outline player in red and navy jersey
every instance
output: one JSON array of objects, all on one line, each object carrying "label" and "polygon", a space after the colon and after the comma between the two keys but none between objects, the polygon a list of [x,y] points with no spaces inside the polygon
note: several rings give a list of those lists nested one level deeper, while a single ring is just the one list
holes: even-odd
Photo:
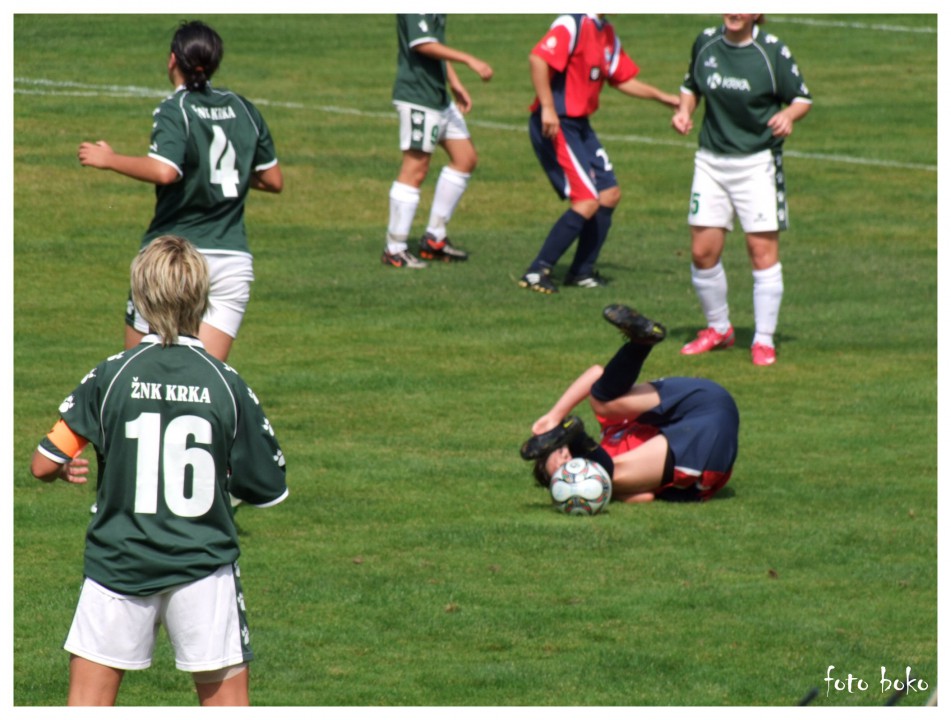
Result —
[{"label": "player in red and navy jersey", "polygon": [[[629,339],[605,366],[594,365],[579,376],[548,411],[532,425],[533,436],[521,447],[522,458],[535,461],[534,476],[541,486],[548,487],[552,473],[573,457],[585,457],[600,463],[612,477],[614,499],[625,502],[648,502],[657,499],[672,501],[701,501],[709,499],[729,481],[738,450],[739,412],[731,395],[717,383],[703,378],[672,377],[637,383],[637,377],[653,346],[665,339],[666,328],[623,305],[608,305],[603,315]],[[600,443],[585,434],[581,420],[570,412],[587,397],[601,425]]]},{"label": "player in red and navy jersey", "polygon": [[529,55],[531,75],[536,97],[531,107],[529,130],[533,148],[556,193],[572,205],[552,227],[541,249],[519,282],[520,286],[547,294],[558,292],[551,278],[551,270],[577,237],[578,245],[564,284],[589,288],[598,287],[604,283],[594,267],[611,225],[613,212],[620,200],[620,188],[607,155],[588,119],[598,109],[601,90],[605,82],[631,97],[654,100],[676,109],[680,98],[636,79],[640,69],[623,50],[611,24],[601,15],[560,15]]}]

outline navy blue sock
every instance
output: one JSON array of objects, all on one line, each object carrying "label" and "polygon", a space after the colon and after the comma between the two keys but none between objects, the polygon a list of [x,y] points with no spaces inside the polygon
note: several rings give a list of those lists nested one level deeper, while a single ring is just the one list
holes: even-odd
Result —
[{"label": "navy blue sock", "polygon": [[580,232],[578,245],[569,273],[577,277],[588,275],[594,272],[594,266],[599,256],[611,226],[614,208],[601,205],[595,215],[587,221]]},{"label": "navy blue sock", "polygon": [[654,346],[627,342],[618,349],[618,350],[605,367],[602,375],[591,388],[590,395],[599,401],[606,402],[613,400],[626,394],[636,382],[645,361]]},{"label": "navy blue sock", "polygon": [[586,220],[582,215],[569,208],[556,222],[551,229],[538,255],[529,269],[535,271],[545,268],[553,268],[581,232]]}]

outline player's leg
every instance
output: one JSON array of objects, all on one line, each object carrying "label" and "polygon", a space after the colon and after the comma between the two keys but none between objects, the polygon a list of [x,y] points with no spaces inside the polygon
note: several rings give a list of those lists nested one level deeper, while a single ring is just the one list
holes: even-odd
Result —
[{"label": "player's leg", "polygon": [[192,674],[202,704],[247,704],[247,664],[252,657],[240,581],[234,565],[225,565],[204,578],[178,587],[169,592],[162,613],[162,620],[174,650],[176,667]]},{"label": "player's leg", "polygon": [[449,262],[466,260],[469,254],[453,246],[449,239],[447,226],[467,188],[472,173],[476,168],[478,157],[463,116],[454,103],[445,112],[445,120],[440,144],[449,156],[449,164],[442,169],[437,180],[430,214],[425,233],[420,241],[420,255],[424,258]]},{"label": "player's leg", "polygon": [[599,257],[612,223],[614,211],[621,199],[621,191],[611,163],[595,132],[589,126],[583,137],[598,193],[599,206],[594,214],[590,216],[580,232],[574,258],[565,277],[565,285],[587,288],[598,288],[606,283],[595,270],[595,265]]},{"label": "player's leg", "polygon": [[782,265],[779,260],[779,232],[772,233],[756,233],[747,235],[747,245],[753,269],[753,302],[755,326],[755,332],[752,345],[753,362],[758,365],[772,365],[776,359],[774,338],[784,291]]},{"label": "player's leg", "polygon": [[199,701],[202,706],[250,706],[249,695],[249,670],[247,664],[243,664],[212,673],[194,673],[193,677]]},{"label": "player's leg", "polygon": [[733,192],[737,215],[746,234],[747,246],[753,273],[753,296],[755,331],[752,347],[753,362],[758,365],[771,365],[776,361],[774,338],[784,288],[782,269],[779,258],[779,233],[788,226],[788,216],[781,153],[765,151],[747,159],[748,171]]},{"label": "player's leg", "polygon": [[624,502],[645,502],[653,500],[653,492],[661,487],[664,481],[668,461],[669,447],[666,437],[659,433],[634,449],[613,458],[614,464],[612,498]]},{"label": "player's leg", "polygon": [[250,298],[250,288],[254,278],[252,258],[245,255],[228,255],[205,252],[204,256],[208,264],[210,277],[209,302],[199,330],[199,337],[208,353],[222,361],[226,361],[243,320]]},{"label": "player's leg", "polygon": [[72,654],[70,658],[69,673],[69,684],[67,706],[110,706],[114,705],[124,674],[123,670],[100,664]]},{"label": "player's leg", "polygon": [[415,257],[408,251],[408,240],[414,219],[420,200],[420,188],[429,170],[431,154],[420,150],[409,149],[403,151],[401,169],[389,192],[389,217],[386,236],[386,246],[381,259],[384,264],[400,268],[419,269],[427,265]]},{"label": "player's leg", "polygon": [[209,354],[223,362],[227,360],[234,338],[230,335],[205,322],[200,325],[199,338]]},{"label": "player's leg", "polygon": [[399,143],[402,156],[400,171],[389,192],[389,217],[386,236],[386,245],[381,259],[384,264],[399,268],[417,269],[426,267],[426,263],[415,257],[408,249],[408,239],[420,198],[420,189],[429,171],[431,159],[441,131],[441,112],[404,103],[394,103],[399,117]]},{"label": "player's leg", "polygon": [[75,614],[63,648],[70,653],[70,681],[67,701],[69,705],[87,705],[106,706],[114,704],[125,671],[145,669],[150,666],[158,626],[159,600],[157,596],[138,597],[122,595],[86,578],[83,583]]},{"label": "player's leg", "polygon": [[699,332],[696,339],[686,344],[680,351],[684,354],[695,354],[733,345],[734,337],[729,317],[727,276],[721,262],[727,232],[732,230],[734,211],[728,187],[731,180],[728,173],[724,172],[722,159],[712,157],[702,149],[696,153],[688,219],[691,230],[691,281],[708,326]]},{"label": "player's leg", "polygon": [[550,278],[551,270],[581,232],[585,224],[597,211],[599,206],[598,191],[588,172],[590,163],[576,124],[563,120],[558,133],[554,138],[545,138],[542,133],[539,113],[534,113],[530,119],[529,129],[533,148],[553,188],[560,197],[570,199],[571,207],[561,215],[551,228],[539,252],[526,271],[519,284],[523,287],[549,294],[558,291]]}]

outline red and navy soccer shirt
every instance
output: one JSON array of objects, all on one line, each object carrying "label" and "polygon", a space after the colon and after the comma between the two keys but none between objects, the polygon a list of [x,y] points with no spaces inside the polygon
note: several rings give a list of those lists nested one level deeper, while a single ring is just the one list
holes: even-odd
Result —
[{"label": "red and navy soccer shirt", "polygon": [[[639,68],[623,50],[611,24],[592,15],[562,15],[556,19],[546,34],[532,50],[532,54],[541,58],[549,65],[556,112],[560,116],[585,118],[598,110],[600,93],[605,81],[612,85],[623,83],[638,74]],[[531,107],[533,112],[539,108],[537,97]]]}]

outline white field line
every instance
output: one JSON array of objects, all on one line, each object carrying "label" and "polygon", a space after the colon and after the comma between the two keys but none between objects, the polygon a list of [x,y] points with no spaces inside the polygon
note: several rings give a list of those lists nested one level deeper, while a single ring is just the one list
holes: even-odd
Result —
[{"label": "white field line", "polygon": [[[67,81],[14,77],[14,94],[66,97],[153,98],[157,100],[168,96],[168,91],[134,86],[100,85]],[[789,157],[828,162],[870,166],[874,167],[937,172],[937,165],[910,163],[832,154],[807,153],[786,149],[784,155]],[[385,120],[396,123],[395,112],[372,111],[329,105],[312,105],[274,101],[260,98],[251,98],[252,102],[263,107],[276,107],[294,110],[313,111],[326,114],[345,115]],[[644,136],[600,134],[601,138],[610,142],[679,147],[694,150],[697,143],[674,139],[666,140]],[[526,125],[467,119],[470,126],[509,132],[526,133]]]}]

